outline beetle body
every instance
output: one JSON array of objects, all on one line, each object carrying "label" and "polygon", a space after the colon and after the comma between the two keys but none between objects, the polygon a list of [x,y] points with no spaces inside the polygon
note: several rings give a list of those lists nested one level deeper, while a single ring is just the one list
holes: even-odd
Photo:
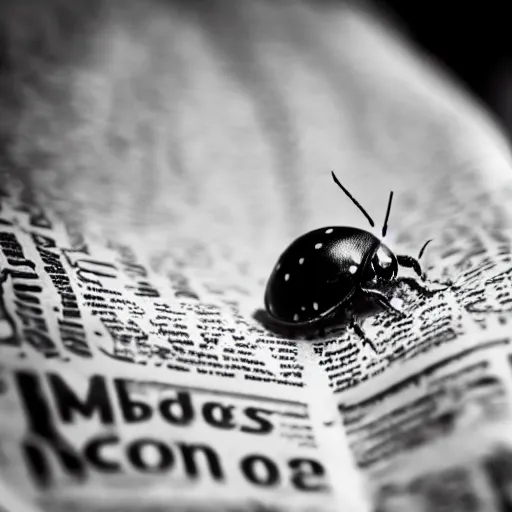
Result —
[{"label": "beetle body", "polygon": [[379,302],[386,298],[378,293],[378,289],[394,280],[397,274],[398,266],[397,258],[378,238],[366,231],[351,227],[337,227],[333,226],[314,230],[298,238],[286,249],[279,259],[269,279],[265,294],[265,306],[270,316],[279,323],[298,327],[317,323],[334,315],[347,305],[356,292],[361,291],[371,294],[376,290]]},{"label": "beetle body", "polygon": [[[375,350],[372,342],[366,336],[358,321],[364,301],[376,302],[389,311],[402,316],[403,312],[393,307],[385,292],[398,280],[406,282],[413,288],[427,296],[431,296],[432,292],[412,278],[406,277],[397,278],[399,265],[410,268],[421,278],[425,278],[418,260],[408,255],[394,255],[387,246],[371,233],[352,227],[331,226],[314,230],[296,239],[282,254],[270,275],[265,292],[265,306],[268,314],[276,323],[286,327],[318,327],[320,332],[324,332],[324,327],[333,320],[337,322],[341,312],[350,321],[350,325],[361,338]],[[374,227],[373,219],[331,172],[334,181]],[[390,192],[382,233],[385,237],[394,192]],[[431,240],[427,240],[419,252],[419,259]]]}]

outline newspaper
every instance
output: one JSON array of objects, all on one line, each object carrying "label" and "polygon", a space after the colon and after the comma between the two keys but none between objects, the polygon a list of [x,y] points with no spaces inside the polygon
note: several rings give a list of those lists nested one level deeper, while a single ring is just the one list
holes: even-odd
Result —
[{"label": "newspaper", "polygon": [[[170,499],[174,510],[192,505],[198,509],[264,509],[333,510],[332,484],[321,448],[322,425],[318,425],[322,414],[332,415],[333,405],[326,380],[322,388],[313,376],[314,396],[307,394],[308,350],[295,342],[267,333],[260,325],[249,325],[243,306],[244,290],[223,290],[190,282],[186,269],[168,266],[163,278],[153,274],[128,246],[95,247],[84,242],[74,243],[59,222],[2,199],[0,244],[2,253],[2,396],[2,480],[31,502],[48,510],[132,508],[168,509]],[[323,394],[329,407],[311,416]],[[356,468],[345,462],[345,471]],[[340,445],[340,435],[333,438]]]},{"label": "newspaper", "polygon": [[[211,42],[186,12],[155,6],[125,16],[152,22],[143,37],[114,9],[85,65],[70,70],[66,85],[79,106],[79,117],[67,125],[66,99],[48,109],[41,96],[20,114],[19,139],[3,172],[0,206],[0,511],[119,510],[270,510],[274,511],[505,510],[512,508],[510,412],[511,371],[510,322],[512,183],[508,150],[498,130],[465,96],[366,12],[328,7],[318,14],[306,5],[274,7],[264,2],[245,3],[242,10],[249,18],[267,82],[251,84],[241,58],[226,61],[242,66],[236,85],[218,55],[226,41]],[[363,326],[375,350],[344,325],[315,339],[289,338],[271,331],[259,319],[266,279],[281,250],[295,237],[321,225],[347,224],[367,228],[329,179],[329,165],[334,162],[373,212],[383,211],[389,188],[397,194],[386,244],[398,254],[412,254],[432,238],[423,262],[433,291],[427,297],[402,282],[392,291],[405,314],[402,320],[380,310],[364,318]],[[105,76],[153,99],[156,105],[131,104],[132,90],[117,97],[120,121],[95,96]],[[291,20],[326,36],[302,41],[311,50],[304,62],[288,58],[288,52],[303,51],[296,32],[280,32]],[[155,46],[174,48],[163,62],[197,86],[183,89],[179,74],[161,72]],[[276,107],[271,114],[246,100],[251,87]],[[274,53],[257,46],[275,30],[284,43]],[[177,107],[154,84],[159,81],[183,100]],[[170,160],[160,140],[175,137],[177,148]],[[282,60],[289,63],[294,87],[279,69]],[[61,75],[47,71],[48,88],[60,83]],[[34,160],[44,169],[20,173]],[[99,120],[109,118],[113,128],[104,129]],[[332,72],[336,67],[344,70],[343,81]],[[187,47],[166,45],[182,38]],[[140,69],[130,59],[148,64]]]}]

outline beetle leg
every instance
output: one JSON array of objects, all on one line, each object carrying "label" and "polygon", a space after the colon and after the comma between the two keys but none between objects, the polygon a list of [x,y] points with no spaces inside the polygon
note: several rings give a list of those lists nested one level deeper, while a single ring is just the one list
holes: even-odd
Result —
[{"label": "beetle leg", "polygon": [[416,259],[410,256],[406,255],[396,255],[398,264],[404,267],[413,269],[420,278],[424,279],[425,275],[422,271],[420,264]]},{"label": "beetle leg", "polygon": [[406,315],[402,311],[396,308],[392,305],[387,297],[381,291],[373,289],[369,289],[361,288],[362,292],[368,295],[374,299],[387,309],[402,317]]},{"label": "beetle leg", "polygon": [[378,352],[375,346],[371,340],[367,336],[355,315],[352,314],[350,321],[350,327],[355,331],[356,335],[360,337],[363,343],[363,345],[367,344],[377,355]]},{"label": "beetle leg", "polygon": [[401,282],[405,282],[409,287],[422,294],[428,296],[432,296],[434,295],[434,291],[427,288],[421,284],[413,278],[403,276],[396,278],[396,281]]}]

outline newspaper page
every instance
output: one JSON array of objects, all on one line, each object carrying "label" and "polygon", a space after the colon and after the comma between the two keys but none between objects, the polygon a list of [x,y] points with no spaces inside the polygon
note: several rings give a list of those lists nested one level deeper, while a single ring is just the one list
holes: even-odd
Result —
[{"label": "newspaper page", "polygon": [[[100,247],[88,244],[84,239],[71,240],[64,227],[49,217],[3,198],[1,211],[2,291],[1,435],[3,483],[43,510],[173,509],[216,510],[333,510],[332,486],[320,448],[305,381],[308,372],[296,342],[269,335],[260,327],[250,327],[243,307],[246,289],[221,289],[206,281],[193,283],[186,270],[167,262],[164,279],[150,271],[129,246],[115,245]],[[201,273],[190,254],[187,269],[196,268],[196,279]],[[327,395],[328,387],[314,389]]]},{"label": "newspaper page", "polygon": [[[81,510],[355,510],[507,510],[509,372],[510,160],[501,135],[477,108],[373,16],[350,5],[273,4],[265,2],[217,3],[210,9],[154,2],[144,7],[113,2],[107,10],[77,13],[87,46],[75,48],[63,29],[57,54],[44,61],[45,28],[32,26],[44,48],[12,79],[22,100],[5,112],[8,127],[0,202],[0,511]],[[333,168],[373,212],[384,211],[388,190],[396,191],[387,244],[398,254],[414,254],[428,238],[433,240],[423,261],[434,291],[422,296],[403,281],[393,292],[405,315],[400,321],[385,312],[373,312],[362,323],[375,351],[345,325],[312,341],[275,334],[258,321],[266,279],[286,244],[309,229],[336,224],[367,228],[359,213],[333,185],[328,172]],[[40,14],[55,28],[62,19],[43,2]],[[12,13],[19,26],[26,22],[21,11]],[[231,31],[220,30],[229,19]]]},{"label": "newspaper page", "polygon": [[[371,497],[375,510],[454,511],[512,511],[512,426],[510,412],[512,383],[510,335],[511,291],[512,182],[510,151],[497,130],[479,113],[472,109],[469,120],[466,102],[452,89],[446,90],[450,100],[426,92],[420,83],[432,85],[424,71],[415,67],[408,78],[419,86],[406,100],[413,103],[428,102],[432,110],[431,119],[443,119],[438,132],[423,132],[423,141],[411,136],[409,150],[421,152],[421,145],[437,145],[436,156],[422,168],[410,166],[401,186],[407,196],[403,215],[392,215],[393,246],[397,252],[406,252],[432,239],[422,262],[428,277],[429,290],[426,294],[402,281],[397,287],[393,298],[405,314],[403,318],[391,318],[388,313],[374,315],[362,323],[379,356],[361,348],[347,332],[341,345],[339,336],[315,344],[315,350],[328,377],[351,451],[361,472],[371,484]],[[448,126],[456,119],[465,123],[464,131]],[[446,160],[439,156],[449,146],[451,154]]]}]

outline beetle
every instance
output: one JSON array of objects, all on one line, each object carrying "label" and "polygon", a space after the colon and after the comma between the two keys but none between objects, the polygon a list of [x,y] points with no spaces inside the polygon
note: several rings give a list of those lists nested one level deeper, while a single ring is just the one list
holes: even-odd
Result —
[{"label": "beetle", "polygon": [[[418,290],[427,294],[432,293],[415,280],[405,277],[397,278],[399,266],[411,268],[420,279],[425,279],[419,261],[430,239],[422,246],[418,259],[405,255],[395,255],[379,238],[368,232],[354,227],[340,226],[329,226],[311,231],[295,240],[280,256],[267,283],[264,300],[267,313],[276,324],[288,328],[317,327],[322,335],[325,327],[343,313],[358,336],[375,350],[372,343],[366,336],[359,322],[360,310],[363,302],[377,303],[385,309],[399,315],[404,313],[392,305],[385,292],[398,281],[405,281]],[[371,226],[375,225],[371,217],[342,184],[332,171],[333,180],[368,219]],[[391,191],[381,236],[386,235],[393,196]]]}]

